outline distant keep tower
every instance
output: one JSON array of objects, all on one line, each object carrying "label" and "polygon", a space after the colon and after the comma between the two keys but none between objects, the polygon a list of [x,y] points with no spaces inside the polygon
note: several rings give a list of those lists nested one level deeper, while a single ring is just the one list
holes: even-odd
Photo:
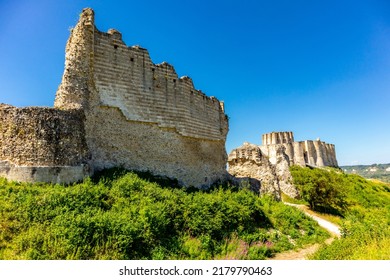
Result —
[{"label": "distant keep tower", "polygon": [[294,139],[293,132],[270,132],[272,133],[263,134],[262,137],[262,144],[265,145],[285,144],[292,143],[294,142]]},{"label": "distant keep tower", "polygon": [[262,135],[262,146],[260,146],[261,151],[270,158],[271,163],[275,164],[277,160],[276,156],[277,146],[283,146],[285,154],[288,156],[290,164],[295,164],[303,166],[307,165],[318,166],[331,166],[338,167],[335,150],[335,146],[318,140],[308,140],[296,142],[294,140],[293,132],[272,132]]}]

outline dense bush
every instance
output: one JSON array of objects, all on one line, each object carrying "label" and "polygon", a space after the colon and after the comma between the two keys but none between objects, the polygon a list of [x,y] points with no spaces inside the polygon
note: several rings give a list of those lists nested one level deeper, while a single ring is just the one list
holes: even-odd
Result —
[{"label": "dense bush", "polygon": [[228,186],[216,188],[208,192],[182,189],[170,181],[151,182],[155,179],[145,180],[145,174],[139,175],[121,170],[109,170],[96,178],[88,179],[81,183],[68,186],[41,184],[13,183],[0,178],[0,259],[227,259],[263,259],[277,252],[293,248],[304,244],[322,241],[327,237],[327,233],[318,228],[317,224],[297,210],[286,206],[270,197],[260,198],[255,194],[247,190],[232,190]]},{"label": "dense bush", "polygon": [[297,166],[292,166],[290,170],[293,177],[293,182],[300,192],[301,198],[308,202],[311,209],[316,210],[320,210],[324,212],[341,212],[347,208],[346,195],[347,191],[343,184],[344,179],[342,175],[333,170],[304,168]]}]

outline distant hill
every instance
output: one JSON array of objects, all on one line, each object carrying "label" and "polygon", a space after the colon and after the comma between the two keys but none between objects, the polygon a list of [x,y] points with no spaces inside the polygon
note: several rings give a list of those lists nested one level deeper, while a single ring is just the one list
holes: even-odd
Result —
[{"label": "distant hill", "polygon": [[370,179],[376,179],[381,180],[381,181],[390,183],[390,163],[386,164],[379,164],[365,165],[343,166],[340,167],[343,171],[349,174],[357,174],[365,178]]}]

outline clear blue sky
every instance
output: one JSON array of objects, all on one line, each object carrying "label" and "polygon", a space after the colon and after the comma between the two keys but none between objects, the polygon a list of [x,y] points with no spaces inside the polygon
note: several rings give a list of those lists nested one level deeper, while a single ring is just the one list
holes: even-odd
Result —
[{"label": "clear blue sky", "polygon": [[126,45],[141,45],[149,50],[152,60],[156,63],[167,61],[174,66],[179,76],[186,75],[192,77],[196,88],[225,102],[226,111],[230,118],[230,129],[227,140],[227,152],[239,146],[245,141],[261,145],[261,134],[274,131],[293,131],[296,140],[315,139],[319,137],[324,141],[335,144],[339,165],[383,163],[390,163],[390,0],[347,1],[334,0],[312,1],[289,0],[279,1],[246,0],[234,1],[225,0],[171,1],[98,1],[0,0],[0,102],[20,106],[53,106],[54,97],[63,72],[65,46],[71,27],[75,25],[83,7],[92,7],[95,11],[97,29],[104,31],[114,28],[122,32]]}]

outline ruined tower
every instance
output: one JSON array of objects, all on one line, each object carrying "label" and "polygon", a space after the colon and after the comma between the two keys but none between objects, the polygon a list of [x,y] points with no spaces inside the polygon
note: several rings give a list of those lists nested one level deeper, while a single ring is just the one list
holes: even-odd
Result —
[{"label": "ruined tower", "polygon": [[262,144],[260,147],[263,153],[270,157],[270,161],[273,163],[276,161],[275,156],[275,152],[277,148],[277,144],[283,146],[288,157],[290,164],[294,164],[302,166],[308,165],[320,167],[327,166],[334,167],[338,167],[336,156],[335,147],[334,145],[323,142],[319,139],[315,140],[309,140],[294,142],[294,137],[292,132],[273,132],[262,135]]},{"label": "ruined tower", "polygon": [[297,142],[294,141],[294,136],[292,132],[272,132],[262,135],[262,146],[246,143],[245,142],[242,146],[232,150],[228,157],[229,173],[240,178],[251,178],[259,180],[261,187],[260,191],[275,194],[280,197],[280,192],[283,192],[291,197],[298,197],[298,190],[294,187],[292,177],[289,168],[292,165],[323,167],[326,166],[337,167],[335,148],[334,144],[328,144],[319,140],[308,140]]}]

